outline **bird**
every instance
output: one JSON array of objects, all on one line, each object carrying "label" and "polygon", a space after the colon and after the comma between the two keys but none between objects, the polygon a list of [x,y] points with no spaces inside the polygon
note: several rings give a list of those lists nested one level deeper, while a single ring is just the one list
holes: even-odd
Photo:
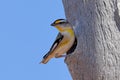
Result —
[{"label": "bird", "polygon": [[56,39],[50,49],[47,54],[44,55],[42,61],[40,63],[46,64],[50,59],[55,57],[56,58],[64,57],[67,56],[63,54],[67,53],[68,53],[68,54],[72,52],[73,52],[76,47],[77,43],[77,41],[74,30],[73,31],[73,26],[65,19],[58,19],[56,20],[50,25],[56,28],[59,32],[56,38]]}]

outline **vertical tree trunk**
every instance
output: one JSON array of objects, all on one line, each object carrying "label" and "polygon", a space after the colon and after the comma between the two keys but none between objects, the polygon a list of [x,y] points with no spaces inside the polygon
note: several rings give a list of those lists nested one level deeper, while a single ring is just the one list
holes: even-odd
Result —
[{"label": "vertical tree trunk", "polygon": [[74,25],[75,32],[78,40],[78,44],[76,50],[70,56],[69,54],[65,61],[67,65],[72,76],[73,80],[120,80],[120,7],[120,0],[63,0],[63,4],[65,9],[65,13],[68,20],[69,21]]}]

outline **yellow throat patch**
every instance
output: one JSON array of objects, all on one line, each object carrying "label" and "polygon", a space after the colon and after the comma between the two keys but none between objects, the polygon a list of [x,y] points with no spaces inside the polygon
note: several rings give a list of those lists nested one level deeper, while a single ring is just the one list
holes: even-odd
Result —
[{"label": "yellow throat patch", "polygon": [[63,28],[59,26],[56,26],[56,27],[60,32],[64,32],[64,31],[68,32],[71,36],[74,36],[74,32],[73,29],[69,28]]},{"label": "yellow throat patch", "polygon": [[57,29],[61,32],[63,32],[65,30],[59,26],[56,26]]}]

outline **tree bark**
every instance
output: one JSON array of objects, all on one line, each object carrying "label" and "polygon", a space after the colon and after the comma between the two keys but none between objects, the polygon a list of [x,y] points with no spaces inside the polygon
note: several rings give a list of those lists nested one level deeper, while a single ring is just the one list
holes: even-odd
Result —
[{"label": "tree bark", "polygon": [[65,60],[66,63],[72,76],[73,80],[120,80],[120,0],[63,0],[63,3],[65,11],[66,17],[70,23],[74,26],[75,33],[77,37],[78,43],[78,44],[75,50],[72,54],[68,55],[66,59]]}]

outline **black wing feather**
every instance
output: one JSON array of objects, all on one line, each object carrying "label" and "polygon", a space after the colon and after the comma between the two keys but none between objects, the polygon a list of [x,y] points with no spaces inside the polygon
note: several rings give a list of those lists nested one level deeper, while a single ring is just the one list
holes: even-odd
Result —
[{"label": "black wing feather", "polygon": [[48,53],[43,56],[44,59],[48,56],[50,52],[54,50],[63,38],[63,35],[60,33],[59,32],[55,41],[50,49]]},{"label": "black wing feather", "polygon": [[[56,40],[55,41],[50,49],[50,51],[54,50],[59,43],[63,39],[63,35],[61,33],[58,33]],[[55,45],[56,45],[56,46]],[[55,47],[54,46],[55,46]]]},{"label": "black wing feather", "polygon": [[67,55],[73,52],[74,52],[75,49],[77,45],[77,38],[75,36],[75,40],[74,43],[70,49],[66,52]]}]

